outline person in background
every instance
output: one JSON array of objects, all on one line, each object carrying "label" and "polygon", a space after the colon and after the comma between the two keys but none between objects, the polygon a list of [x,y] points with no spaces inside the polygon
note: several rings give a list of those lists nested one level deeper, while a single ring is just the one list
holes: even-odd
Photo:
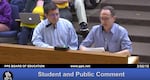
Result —
[{"label": "person in background", "polygon": [[63,47],[69,47],[69,49],[73,50],[77,50],[78,46],[78,38],[74,28],[71,22],[63,18],[60,18],[59,15],[59,10],[55,3],[53,2],[51,2],[47,4],[44,7],[44,11],[46,18],[46,19],[39,23],[35,29],[33,33],[32,40],[33,45],[40,47],[51,48],[58,47],[56,46]]},{"label": "person in background", "polygon": [[26,0],[11,0],[10,3],[10,4],[17,5],[19,10],[19,12],[23,12],[24,7],[25,9]]},{"label": "person in background", "polygon": [[[51,0],[53,1],[57,4],[58,8],[66,8],[67,7],[68,9],[69,5],[72,6],[73,5],[75,9],[75,11],[77,15],[78,21],[80,28],[80,34],[84,36],[82,37],[86,37],[86,35],[87,35],[89,31],[87,23],[86,11],[85,10],[84,0]],[[66,15],[61,13],[65,13],[66,12],[62,10],[60,13],[60,15],[63,14],[61,15]],[[67,14],[66,16],[68,16]]]},{"label": "person in background", "polygon": [[75,0],[74,3],[75,8],[78,20],[79,26],[80,24],[80,30],[82,36],[83,34],[84,39],[86,37],[89,31],[88,26],[86,13],[85,9],[84,0]]},{"label": "person in background", "polygon": [[[49,0],[27,0],[26,6],[25,7],[24,12],[38,14],[40,15],[41,22],[44,18],[44,9],[43,8],[44,4],[48,3],[49,2],[51,1]],[[34,28],[38,25],[36,24],[29,24],[21,23],[20,27],[21,26],[22,27],[21,31],[18,35],[19,40],[18,41],[19,44],[23,45],[27,45],[28,41],[30,41],[33,33]]]},{"label": "person in background", "polygon": [[93,9],[102,1],[100,0],[84,0],[85,6],[87,9]]},{"label": "person in background", "polygon": [[72,22],[72,14],[69,9],[69,4],[68,0],[52,0],[55,4],[56,2],[56,4],[59,9],[60,17],[63,18],[64,18]]},{"label": "person in background", "polygon": [[114,9],[112,6],[106,6],[101,9],[99,14],[101,23],[100,25],[93,26],[93,27],[89,33],[85,40],[84,39],[80,46],[80,50],[86,50],[88,46],[89,47],[91,47],[92,46],[96,48],[97,47],[104,47],[105,50],[113,53],[115,52],[117,54],[125,54],[130,55],[130,54],[132,51],[132,43],[128,36],[128,34],[127,30],[123,27],[116,23],[114,23],[116,19],[116,17]]},{"label": "person in background", "polygon": [[12,20],[11,17],[11,13],[12,11],[10,5],[7,1],[8,0],[0,0],[0,31],[9,31],[11,28],[10,24]]},{"label": "person in background", "polygon": [[91,4],[90,0],[84,0],[85,4],[85,5],[87,8],[91,8],[92,6],[92,2]]}]

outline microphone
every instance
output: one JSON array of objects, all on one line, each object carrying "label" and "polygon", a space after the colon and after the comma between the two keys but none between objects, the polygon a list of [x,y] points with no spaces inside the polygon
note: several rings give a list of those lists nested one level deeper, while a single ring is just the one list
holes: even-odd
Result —
[{"label": "microphone", "polygon": [[48,27],[52,25],[52,23],[50,23],[45,26]]}]

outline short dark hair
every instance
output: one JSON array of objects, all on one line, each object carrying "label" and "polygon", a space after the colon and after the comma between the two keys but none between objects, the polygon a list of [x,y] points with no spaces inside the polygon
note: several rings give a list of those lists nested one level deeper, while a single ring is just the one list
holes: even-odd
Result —
[{"label": "short dark hair", "polygon": [[104,10],[109,10],[110,11],[112,16],[115,16],[116,14],[114,8],[111,6],[105,6],[99,11]]},{"label": "short dark hair", "polygon": [[54,10],[58,9],[58,8],[54,2],[52,1],[50,2],[45,4],[44,7],[44,13],[48,14],[49,10]]}]

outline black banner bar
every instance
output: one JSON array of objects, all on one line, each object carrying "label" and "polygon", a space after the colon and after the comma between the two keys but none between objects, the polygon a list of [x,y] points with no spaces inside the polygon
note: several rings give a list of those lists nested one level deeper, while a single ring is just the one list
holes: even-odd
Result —
[{"label": "black banner bar", "polygon": [[0,64],[0,68],[149,68],[149,64]]}]

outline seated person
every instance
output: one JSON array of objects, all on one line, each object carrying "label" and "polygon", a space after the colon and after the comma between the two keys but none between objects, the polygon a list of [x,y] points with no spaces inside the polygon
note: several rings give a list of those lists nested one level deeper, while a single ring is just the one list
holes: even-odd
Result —
[{"label": "seated person", "polygon": [[79,23],[81,28],[80,27],[80,31],[84,32],[88,31],[87,22],[86,12],[85,9],[84,0],[75,0],[75,3],[74,3],[77,16],[78,20]]},{"label": "seated person", "polygon": [[40,47],[51,48],[53,48],[57,46],[63,46],[61,47],[65,46],[69,47],[69,49],[73,50],[77,50],[78,46],[78,40],[77,35],[73,26],[72,23],[65,19],[61,18],[59,18],[59,10],[55,3],[53,2],[51,2],[47,4],[44,7],[44,11],[46,18],[46,19],[39,23],[36,28],[35,28],[33,33],[32,40],[33,45]]},{"label": "seated person", "polygon": [[11,17],[11,11],[12,13],[10,5],[7,1],[8,0],[0,0],[0,32],[3,31],[8,31],[12,28],[11,27],[10,25],[12,20]]},{"label": "seated person", "polygon": [[92,2],[91,4],[90,0],[84,0],[86,8],[92,8]]},{"label": "seated person", "polygon": [[98,2],[99,4],[101,0],[84,0],[85,6],[87,9],[94,9],[98,4]]},{"label": "seated person", "polygon": [[11,0],[10,3],[10,4],[17,5],[19,9],[19,12],[22,12],[25,6],[26,2],[26,0]]},{"label": "seated person", "polygon": [[[44,4],[48,3],[47,0],[27,0],[26,6],[25,7],[24,12],[31,12],[37,14],[41,15],[40,16],[40,19],[43,20],[44,18],[44,9],[43,8]],[[31,40],[32,35],[34,28],[38,25],[36,24],[29,24],[21,23],[21,28],[22,26],[21,32],[19,34],[18,39],[19,37],[18,43],[23,45],[27,45],[28,41]]]},{"label": "seated person", "polygon": [[[86,34],[87,35],[89,30],[87,24],[87,20],[86,13],[85,9],[84,0],[51,0],[53,1],[58,5],[56,6],[63,8],[65,6],[67,6],[68,8],[69,3],[74,5],[78,20],[80,28],[80,32],[82,32],[79,34],[82,34],[84,38],[85,36],[86,38]],[[62,15],[66,15],[64,14],[61,13],[63,13],[67,12],[65,11],[61,11],[60,14],[61,15],[62,14]],[[68,15],[67,13],[66,16],[66,17],[70,15],[70,14]]]},{"label": "seated person", "polygon": [[125,54],[130,55],[130,54],[132,51],[132,46],[131,46],[132,44],[130,39],[129,39],[127,30],[123,27],[116,23],[114,23],[116,18],[114,8],[111,6],[106,6],[102,8],[99,15],[100,15],[100,19],[101,23],[100,25],[93,26],[93,27],[87,36],[85,40],[84,39],[80,46],[80,50],[86,50],[87,47],[92,47],[90,46],[99,47],[104,47],[105,51],[108,51],[113,53],[114,51],[117,54]]}]

